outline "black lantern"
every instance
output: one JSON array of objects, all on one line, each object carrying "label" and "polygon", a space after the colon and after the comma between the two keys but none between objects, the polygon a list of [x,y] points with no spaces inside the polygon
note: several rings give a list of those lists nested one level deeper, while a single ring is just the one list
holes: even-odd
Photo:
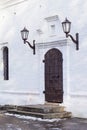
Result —
[{"label": "black lantern", "polygon": [[29,31],[24,27],[23,31],[22,29],[21,31],[21,35],[23,40],[26,41],[28,39]]},{"label": "black lantern", "polygon": [[21,36],[24,42],[24,43],[28,43],[29,46],[32,50],[33,48],[33,54],[35,54],[35,40],[33,40],[33,47],[30,43],[30,42],[27,41],[29,32],[29,30],[28,30],[24,27],[23,31],[22,29],[21,32]]},{"label": "black lantern", "polygon": [[66,18],[64,22],[62,22],[62,25],[64,33],[66,33],[66,37],[69,32],[70,32],[71,26],[71,22]]},{"label": "black lantern", "polygon": [[76,45],[76,50],[79,50],[79,35],[80,34],[76,33],[76,40],[73,38],[71,34],[69,34],[70,32],[71,26],[71,22],[66,18],[64,22],[62,22],[62,24],[63,30],[66,35],[66,37],[70,37],[72,40]]}]

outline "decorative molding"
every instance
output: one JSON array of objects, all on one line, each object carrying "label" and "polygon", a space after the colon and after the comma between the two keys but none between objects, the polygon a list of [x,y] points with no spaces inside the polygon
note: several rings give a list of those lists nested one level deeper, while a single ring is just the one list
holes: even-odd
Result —
[{"label": "decorative molding", "polygon": [[0,43],[0,45],[7,45],[9,43],[7,42],[2,42],[4,43]]},{"label": "decorative molding", "polygon": [[54,15],[54,16],[47,17],[44,19],[48,22],[55,21],[59,19],[58,15]]},{"label": "decorative molding", "polygon": [[37,48],[42,49],[52,47],[58,47],[63,46],[67,46],[68,41],[66,40],[68,39],[64,39],[62,40],[52,41],[48,42],[36,43]]}]

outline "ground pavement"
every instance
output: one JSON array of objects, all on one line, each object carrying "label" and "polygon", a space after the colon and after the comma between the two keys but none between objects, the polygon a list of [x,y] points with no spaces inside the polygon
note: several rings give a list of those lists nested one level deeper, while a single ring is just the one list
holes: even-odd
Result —
[{"label": "ground pavement", "polygon": [[17,115],[11,115],[3,113],[1,113],[0,116],[0,130],[87,130],[87,119],[70,118],[68,119],[58,119],[54,120],[56,119],[52,120],[54,119],[50,120],[46,120],[48,119],[44,120],[35,118],[28,117]]}]

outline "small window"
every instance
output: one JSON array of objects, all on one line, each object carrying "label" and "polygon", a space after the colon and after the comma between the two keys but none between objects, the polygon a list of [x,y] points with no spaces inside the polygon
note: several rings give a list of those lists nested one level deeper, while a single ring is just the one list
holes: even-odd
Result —
[{"label": "small window", "polygon": [[9,51],[8,53],[8,47],[3,47],[3,69],[4,73],[3,71],[4,76],[4,80],[9,80],[9,70],[8,59],[8,55]]},{"label": "small window", "polygon": [[54,35],[55,33],[55,25],[51,25],[51,34]]}]

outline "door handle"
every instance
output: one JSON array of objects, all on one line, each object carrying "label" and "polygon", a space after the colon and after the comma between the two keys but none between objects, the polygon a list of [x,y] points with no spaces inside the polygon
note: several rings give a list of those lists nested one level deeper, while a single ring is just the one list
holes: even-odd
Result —
[{"label": "door handle", "polygon": [[45,90],[43,92],[45,95]]}]

